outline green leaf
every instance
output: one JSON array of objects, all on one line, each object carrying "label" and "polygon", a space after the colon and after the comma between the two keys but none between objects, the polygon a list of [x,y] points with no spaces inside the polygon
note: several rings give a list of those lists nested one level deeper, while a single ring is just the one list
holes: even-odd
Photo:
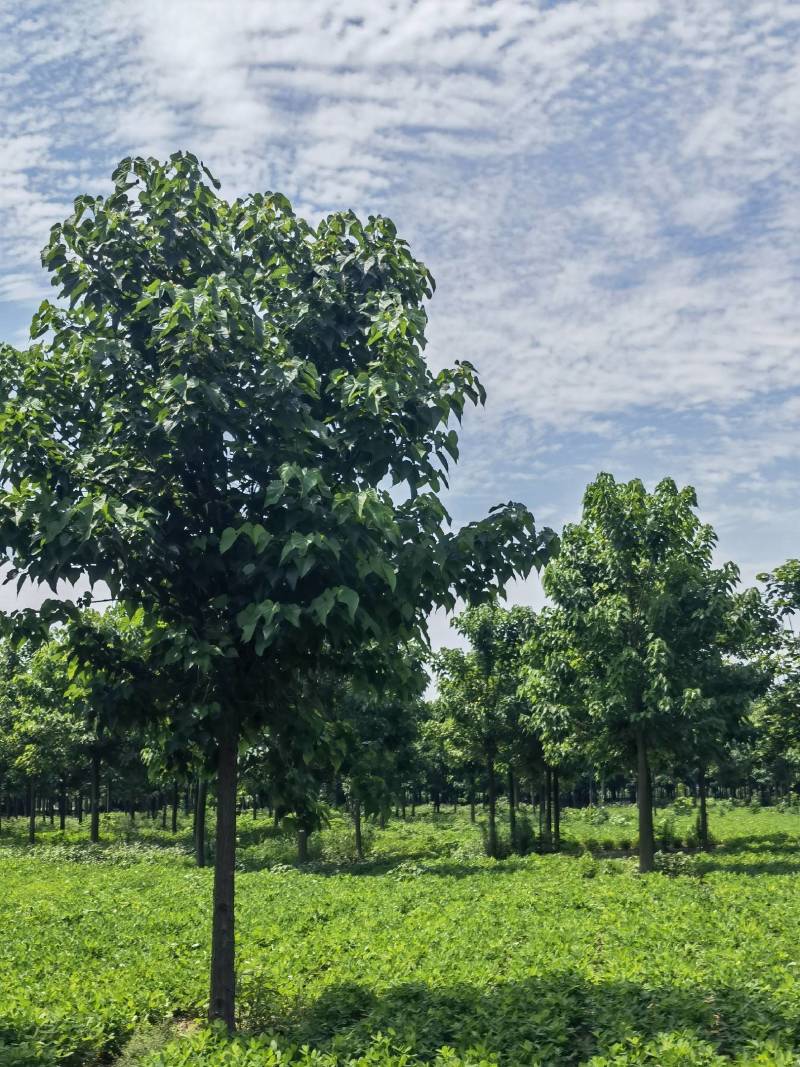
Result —
[{"label": "green leaf", "polygon": [[223,554],[229,550],[236,540],[240,531],[230,527],[224,529],[220,539],[220,544],[219,548],[220,554]]}]

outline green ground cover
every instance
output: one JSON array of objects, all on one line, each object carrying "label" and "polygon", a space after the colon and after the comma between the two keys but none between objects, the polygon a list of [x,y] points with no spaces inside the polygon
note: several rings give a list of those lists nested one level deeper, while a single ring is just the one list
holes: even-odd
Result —
[{"label": "green ground cover", "polygon": [[[321,836],[314,864],[294,868],[292,838],[274,833],[267,819],[242,818],[238,910],[241,1024],[250,1035],[232,1043],[190,1021],[203,1012],[207,978],[211,871],[192,867],[186,826],[177,839],[147,823],[131,835],[116,815],[106,820],[106,844],[91,848],[72,824],[65,835],[45,829],[35,850],[22,845],[22,823],[4,827],[0,843],[0,1067],[112,1064],[128,1067],[255,1067],[263,1065],[538,1064],[797,1064],[800,1060],[800,819],[796,813],[721,807],[711,813],[718,847],[708,856],[675,851],[661,858],[662,873],[640,878],[632,858],[602,858],[603,842],[616,851],[635,831],[632,811],[611,807],[606,817],[566,811],[562,831],[571,853],[489,861],[483,856],[480,828],[471,826],[465,812],[421,816],[374,831],[367,862],[348,865],[348,829],[340,823]],[[674,817],[673,836],[691,834],[691,814]]]}]

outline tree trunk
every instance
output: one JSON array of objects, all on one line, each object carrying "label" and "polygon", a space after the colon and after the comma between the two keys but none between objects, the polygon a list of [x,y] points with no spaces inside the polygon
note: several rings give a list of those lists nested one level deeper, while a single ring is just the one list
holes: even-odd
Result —
[{"label": "tree trunk", "polygon": [[203,868],[206,864],[206,817],[207,795],[207,782],[202,776],[198,779],[196,791],[195,836],[195,850],[197,866]]},{"label": "tree trunk", "polygon": [[33,779],[29,779],[28,784],[28,799],[29,821],[29,833],[28,831],[29,842],[31,845],[35,844],[36,837],[35,816],[35,792]]},{"label": "tree trunk", "polygon": [[553,823],[552,818],[552,773],[549,764],[545,769],[545,842],[547,850],[550,850],[552,843]]},{"label": "tree trunk", "polygon": [[76,806],[77,818],[80,825],[83,821],[83,797],[81,793],[77,793]]},{"label": "tree trunk", "polygon": [[306,828],[301,826],[297,832],[297,841],[298,863],[304,864],[308,862],[308,832]]},{"label": "tree trunk", "polygon": [[515,778],[513,770],[510,767],[508,779],[508,802],[509,830],[511,846],[512,851],[516,852],[517,848],[516,807],[516,797]]},{"label": "tree trunk", "polygon": [[364,860],[361,820],[361,804],[360,799],[354,799],[352,807],[354,826],[356,855],[359,862]]},{"label": "tree trunk", "polygon": [[66,829],[66,817],[67,801],[66,790],[64,782],[60,782],[58,803],[59,811],[59,827],[62,832]]},{"label": "tree trunk", "polygon": [[171,802],[172,806],[171,811],[171,831],[174,836],[177,832],[178,814],[178,784],[176,780],[173,785]]},{"label": "tree trunk", "polygon": [[707,804],[707,783],[705,767],[700,767],[698,777],[699,810],[698,831],[699,842],[700,848],[704,851],[708,851],[709,845]]},{"label": "tree trunk", "polygon": [[560,791],[558,770],[554,768],[552,774],[552,800],[553,822],[554,847],[555,851],[560,851]]},{"label": "tree trunk", "polygon": [[100,789],[100,758],[99,753],[93,751],[91,757],[91,793],[90,797],[91,801],[90,824],[90,841],[95,844],[99,842]]},{"label": "tree trunk", "polygon": [[488,780],[488,849],[490,857],[497,858],[498,854],[498,844],[496,820],[496,786],[494,756],[489,756],[487,760]]},{"label": "tree trunk", "polygon": [[221,1020],[230,1032],[235,1029],[235,947],[234,912],[237,774],[239,730],[237,720],[229,713],[221,723],[218,754],[217,813],[212,926],[211,979],[210,983],[209,1020]]},{"label": "tree trunk", "polygon": [[652,788],[644,732],[642,728],[638,727],[636,733],[637,759],[637,791],[639,846],[639,873],[651,873],[654,868],[654,851],[655,853],[652,802]]},{"label": "tree trunk", "polygon": [[470,808],[470,821],[473,825],[476,821],[476,814],[475,791],[474,784],[472,784],[470,788],[469,800]]}]

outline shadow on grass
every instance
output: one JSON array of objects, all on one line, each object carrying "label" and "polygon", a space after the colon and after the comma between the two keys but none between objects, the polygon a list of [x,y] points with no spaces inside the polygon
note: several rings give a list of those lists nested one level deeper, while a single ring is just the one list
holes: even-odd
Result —
[{"label": "shadow on grass", "polygon": [[783,832],[765,834],[745,835],[727,838],[715,846],[715,851],[722,854],[749,852],[783,853],[791,855],[800,855],[800,838]]},{"label": "shadow on grass", "polygon": [[480,1047],[498,1055],[500,1063],[526,1064],[535,1061],[554,1065],[579,1063],[631,1038],[647,1041],[665,1034],[689,1035],[695,1041],[706,1041],[722,1056],[733,1056],[749,1047],[755,1039],[776,1041],[781,1048],[796,1050],[800,1036],[798,1008],[768,996],[763,990],[748,989],[744,977],[741,987],[650,987],[627,981],[594,982],[573,972],[559,972],[518,982],[508,982],[486,989],[466,984],[433,986],[410,980],[379,992],[358,983],[332,985],[315,1000],[295,1006],[282,1005],[268,989],[259,988],[256,978],[243,990],[244,1026],[277,1034],[287,1040],[349,1055],[361,1053],[376,1033],[395,1032],[397,1045],[408,1045],[423,1062],[434,1059],[436,1050],[447,1044],[459,1050]]}]

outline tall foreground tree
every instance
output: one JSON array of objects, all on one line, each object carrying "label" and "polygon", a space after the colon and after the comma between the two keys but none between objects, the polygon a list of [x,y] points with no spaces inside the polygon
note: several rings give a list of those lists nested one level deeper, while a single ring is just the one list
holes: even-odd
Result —
[{"label": "tall foreground tree", "polygon": [[[115,169],[110,197],[79,196],[72,216],[54,228],[42,258],[62,299],[42,304],[32,324],[33,345],[26,351],[0,349],[0,543],[17,581],[103,580],[130,611],[140,609],[155,636],[153,653],[184,666],[187,713],[215,738],[218,804],[209,1015],[234,1026],[234,855],[238,749],[259,728],[304,710],[300,680],[329,655],[343,659],[368,640],[387,643],[418,638],[433,607],[495,593],[507,580],[541,562],[547,545],[526,509],[512,503],[455,532],[437,495],[458,445],[451,422],[485,394],[467,362],[433,374],[425,362],[425,299],[432,295],[433,280],[387,219],[372,216],[364,225],[350,212],[333,214],[312,229],[280,194],[257,194],[229,203],[217,195],[218,184],[195,157],[179,152],[166,161],[127,158]],[[45,620],[67,610],[46,601]]]},{"label": "tall foreground tree", "polygon": [[601,474],[585,491],[582,522],[565,527],[560,556],[545,569],[544,586],[560,608],[561,637],[553,644],[549,670],[555,670],[560,657],[563,673],[571,660],[580,663],[580,683],[584,690],[575,700],[553,700],[559,715],[586,716],[583,732],[600,736],[636,763],[640,871],[649,872],[654,864],[651,763],[653,754],[683,752],[700,722],[707,727],[728,709],[738,715],[742,704],[721,699],[725,687],[720,676],[738,572],[733,564],[713,568],[714,530],[697,518],[695,491],[689,487],[679,490],[671,479],[662,480],[651,494],[639,480],[618,484],[610,474]]}]

